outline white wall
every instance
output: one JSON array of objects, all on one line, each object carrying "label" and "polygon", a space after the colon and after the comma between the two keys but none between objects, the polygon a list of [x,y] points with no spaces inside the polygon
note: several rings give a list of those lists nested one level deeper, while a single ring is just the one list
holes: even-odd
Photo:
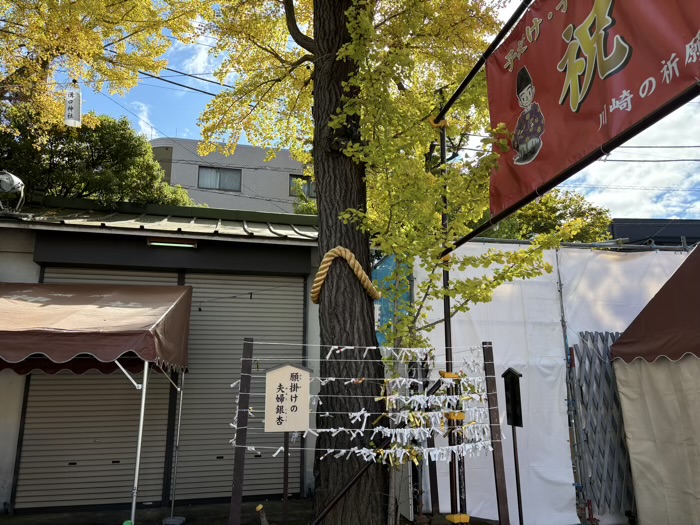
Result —
[{"label": "white wall", "polygon": [[[0,410],[0,513],[9,503],[11,494],[16,451],[25,381],[25,377],[6,370],[0,373],[0,400],[2,400],[2,410]],[[39,279],[40,267],[33,262],[34,235],[31,231],[0,229],[0,282],[19,282],[36,283]]]},{"label": "white wall", "polygon": [[[518,522],[511,431],[505,420],[502,372],[510,366],[522,372],[521,387],[524,427],[518,430],[518,443],[525,523],[532,525],[570,525],[577,522],[566,405],[566,373],[565,348],[578,342],[578,331],[623,331],[684,259],[687,254],[666,252],[615,253],[564,247],[559,254],[548,252],[544,257],[554,266],[554,272],[531,280],[508,283],[498,288],[491,303],[475,305],[470,311],[453,318],[453,346],[468,347],[486,341],[493,341],[502,431],[511,524]],[[497,519],[492,457],[488,456],[467,459],[467,482],[468,512],[475,517]],[[448,464],[438,463],[441,511],[450,511]],[[498,244],[468,243],[458,253],[476,255],[491,249],[516,250],[523,246]],[[429,337],[444,365],[444,328],[440,324]],[[557,267],[562,275],[564,310],[568,328],[566,342],[561,322],[561,299],[559,294]],[[483,270],[470,269],[463,273],[453,272],[452,278],[481,275]],[[442,319],[442,303],[436,304],[430,320]],[[455,362],[468,355],[466,348],[455,348]],[[425,273],[416,268],[417,280],[425,279]]]},{"label": "white wall", "polygon": [[[303,165],[293,160],[288,150],[279,151],[274,159],[267,161],[265,149],[239,144],[233,156],[227,156],[217,153],[212,153],[204,157],[198,156],[197,151],[199,140],[162,138],[150,141],[153,148],[172,147],[172,168],[170,181],[171,185],[181,185],[195,202],[215,208],[284,213],[292,213],[295,198],[289,196],[289,175],[293,174],[302,175],[304,169]],[[199,166],[224,167],[242,169],[241,192],[203,190],[197,189],[198,171]]]}]

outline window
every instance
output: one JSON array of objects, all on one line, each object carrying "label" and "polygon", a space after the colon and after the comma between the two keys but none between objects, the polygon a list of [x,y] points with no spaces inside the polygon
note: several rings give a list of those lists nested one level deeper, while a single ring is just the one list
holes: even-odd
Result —
[{"label": "window", "polygon": [[199,166],[197,188],[241,192],[241,169],[217,168]]},{"label": "window", "polygon": [[315,182],[310,179],[310,177],[298,175],[289,175],[289,196],[295,197],[297,196],[296,187],[296,181],[298,180],[302,181],[304,194],[307,197],[312,198],[316,198],[316,186]]}]

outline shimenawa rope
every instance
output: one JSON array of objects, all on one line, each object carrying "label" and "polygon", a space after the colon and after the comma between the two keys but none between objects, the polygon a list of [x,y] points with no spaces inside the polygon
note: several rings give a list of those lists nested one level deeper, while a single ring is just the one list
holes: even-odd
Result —
[{"label": "shimenawa rope", "polygon": [[374,286],[372,282],[352,252],[348,249],[341,246],[337,246],[326,253],[323,258],[311,289],[311,299],[314,304],[318,304],[320,299],[320,293],[333,261],[335,258],[340,257],[344,258],[360,281],[364,288],[373,300],[380,300],[381,294]]}]

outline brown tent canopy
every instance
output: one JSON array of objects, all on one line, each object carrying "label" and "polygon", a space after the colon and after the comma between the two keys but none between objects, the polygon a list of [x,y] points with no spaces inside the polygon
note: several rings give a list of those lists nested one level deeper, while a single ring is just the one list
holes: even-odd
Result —
[{"label": "brown tent canopy", "polygon": [[116,359],[126,368],[133,371],[142,369],[144,361],[151,362],[163,368],[181,370],[187,366],[187,351],[192,290],[189,286],[148,286],[61,284],[0,284],[0,369],[9,368],[24,374],[38,369],[51,374],[63,369],[81,373],[94,368],[108,374],[116,369]]},{"label": "brown tent canopy", "polygon": [[682,523],[697,523],[700,515],[700,487],[696,484],[700,465],[700,418],[700,391],[697,380],[700,370],[700,327],[698,323],[700,308],[700,249],[696,248],[670,278],[611,348],[614,361],[615,378],[622,410],[639,521],[643,525],[674,525]]},{"label": "brown tent canopy", "polygon": [[691,354],[700,357],[700,325],[697,320],[700,310],[700,249],[695,249],[635,319],[611,348],[613,359],[621,359],[628,363],[639,358],[651,363],[662,356],[675,361],[687,354]]}]

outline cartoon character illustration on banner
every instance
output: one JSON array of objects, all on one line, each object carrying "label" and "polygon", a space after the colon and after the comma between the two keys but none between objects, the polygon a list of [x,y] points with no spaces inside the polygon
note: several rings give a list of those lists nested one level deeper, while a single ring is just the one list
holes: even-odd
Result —
[{"label": "cartoon character illustration on banner", "polygon": [[539,105],[534,101],[535,89],[532,79],[526,67],[522,67],[517,74],[516,87],[518,101],[523,110],[518,119],[513,138],[512,145],[516,153],[514,160],[515,165],[523,165],[532,162],[538,155],[542,147],[542,136],[545,130],[545,119]]}]

